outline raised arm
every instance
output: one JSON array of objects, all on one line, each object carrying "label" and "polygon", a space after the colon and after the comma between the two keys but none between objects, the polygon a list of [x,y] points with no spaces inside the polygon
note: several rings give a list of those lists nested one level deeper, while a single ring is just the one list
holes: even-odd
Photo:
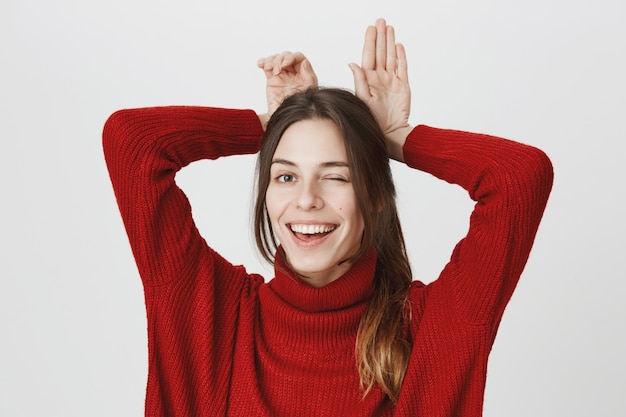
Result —
[{"label": "raised arm", "polygon": [[553,175],[552,166],[547,156],[539,149],[516,142],[491,136],[454,130],[438,129],[421,125],[414,128],[408,123],[410,99],[405,51],[401,44],[396,44],[394,30],[380,18],[374,27],[369,27],[366,32],[362,66],[350,64],[354,74],[356,94],[369,105],[386,135],[390,157],[404,162],[409,166],[432,174],[448,182],[462,186],[476,202],[467,236],[458,243],[438,283],[449,290],[457,302],[457,310],[466,321],[477,324],[494,323],[498,321],[513,291],[527,261],[552,185]]},{"label": "raised arm", "polygon": [[146,285],[164,284],[181,277],[194,268],[201,257],[198,252],[207,248],[194,225],[188,200],[174,180],[177,171],[194,161],[202,159],[215,159],[226,155],[255,153],[258,149],[263,131],[255,112],[247,110],[235,110],[201,107],[185,107],[181,106],[120,110],[109,117],[103,131],[103,145],[106,162],[121,214],[141,277]]},{"label": "raised arm", "polygon": [[199,257],[197,251],[206,246],[194,225],[188,200],[174,181],[176,172],[190,163],[202,159],[215,159],[223,156],[254,153],[258,151],[265,124],[273,112],[287,95],[317,84],[317,78],[308,60],[300,53],[286,52],[258,60],[257,65],[265,71],[268,112],[257,114],[253,111],[187,106],[147,108],[117,111],[107,121],[102,135],[105,157],[118,203],[136,261],[145,284],[164,283],[181,276],[182,269],[193,268]]},{"label": "raised arm", "polygon": [[515,288],[527,261],[551,190],[553,178],[552,165],[545,153],[534,147],[492,136],[447,129],[440,129],[419,125],[411,132],[404,146],[404,154],[407,165],[429,173],[448,182],[461,185],[476,203],[470,217],[468,233],[456,246],[447,265],[441,275],[442,284],[452,290],[464,318],[474,324],[492,324],[498,322]]}]

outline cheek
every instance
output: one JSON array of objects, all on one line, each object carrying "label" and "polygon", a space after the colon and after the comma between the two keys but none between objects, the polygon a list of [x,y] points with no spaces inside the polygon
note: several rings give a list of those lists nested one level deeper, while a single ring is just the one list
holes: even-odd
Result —
[{"label": "cheek", "polygon": [[343,204],[337,206],[337,211],[344,219],[348,221],[352,224],[354,228],[359,229],[363,229],[363,218],[356,201],[351,200],[349,201],[344,201]]},{"label": "cheek", "polygon": [[266,191],[265,200],[265,206],[266,210],[271,222],[274,223],[280,215],[282,213],[285,199],[279,197],[276,193],[272,191],[271,187]]}]

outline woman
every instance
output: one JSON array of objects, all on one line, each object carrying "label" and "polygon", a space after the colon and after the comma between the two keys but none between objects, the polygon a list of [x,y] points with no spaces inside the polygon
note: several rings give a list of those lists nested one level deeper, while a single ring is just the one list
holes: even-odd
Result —
[{"label": "woman", "polygon": [[[343,90],[316,88],[317,79],[308,61],[300,54],[283,53],[258,62],[267,75],[268,113],[259,115],[249,110],[190,107],[151,108],[119,111],[110,117],[103,132],[104,151],[118,203],[144,285],[148,320],[149,358],[146,416],[481,416],[488,356],[503,312],[525,265],[551,188],[553,168],[544,153],[532,147],[489,136],[408,124],[410,96],[404,48],[395,42],[393,30],[381,18],[366,33],[362,66],[352,64],[356,96]],[[177,171],[195,160],[258,152],[255,233],[261,253],[275,265],[275,277],[268,282],[229,263],[207,245],[194,226],[188,201],[173,180]],[[459,242],[439,278],[427,286],[412,279],[397,216],[388,156],[465,188],[476,202],[467,236]]]}]

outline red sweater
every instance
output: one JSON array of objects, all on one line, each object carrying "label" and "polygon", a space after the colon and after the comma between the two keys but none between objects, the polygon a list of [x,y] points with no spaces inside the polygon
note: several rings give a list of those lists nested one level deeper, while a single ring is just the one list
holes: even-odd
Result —
[{"label": "red sweater", "polygon": [[340,279],[322,288],[314,288],[283,272],[285,265],[276,265],[274,278],[266,283],[261,276],[248,274],[243,267],[230,264],[208,246],[193,223],[189,202],[174,181],[176,172],[193,161],[257,152],[263,131],[254,111],[193,107],[166,107],[119,111],[111,116],[104,127],[104,153],[119,206],[144,287],[148,322],[149,364],[145,416],[316,416],[481,416],[488,358],[503,311],[524,268],[552,186],[552,166],[544,153],[533,147],[485,135],[417,126],[409,136],[403,150],[407,165],[464,187],[476,202],[467,236],[459,242],[439,278],[427,286],[415,280],[409,294],[412,316],[409,332],[413,350],[397,406],[393,406],[378,388],[363,399],[353,352],[358,324],[371,295],[376,256],[373,250]]}]

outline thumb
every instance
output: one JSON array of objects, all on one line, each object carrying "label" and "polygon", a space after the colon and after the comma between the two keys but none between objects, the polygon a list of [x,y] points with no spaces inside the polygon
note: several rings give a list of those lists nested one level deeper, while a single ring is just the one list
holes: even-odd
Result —
[{"label": "thumb", "polygon": [[361,67],[354,63],[347,64],[348,65],[353,74],[355,90],[355,95],[359,98],[363,100],[369,99],[370,95],[369,85],[366,78],[365,74]]},{"label": "thumb", "polygon": [[312,84],[317,84],[317,78],[312,66],[312,65],[309,60],[305,58],[302,62],[302,67],[301,65],[302,73],[302,74],[310,79]]}]

